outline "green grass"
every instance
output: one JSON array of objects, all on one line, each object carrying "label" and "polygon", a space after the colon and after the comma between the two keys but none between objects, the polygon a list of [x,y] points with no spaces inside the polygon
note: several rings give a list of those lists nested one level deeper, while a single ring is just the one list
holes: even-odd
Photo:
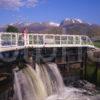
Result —
[{"label": "green grass", "polygon": [[100,42],[99,41],[97,42],[93,42],[94,46],[99,47],[100,49]]},{"label": "green grass", "polygon": [[[86,72],[87,72],[87,76],[86,77],[87,77],[87,80],[89,80],[91,82],[95,83],[96,82],[95,73],[94,73],[95,72],[95,64],[94,63],[88,64],[88,66],[87,66],[87,71]],[[98,84],[98,86],[100,86],[100,68],[98,69],[98,72],[97,72],[97,84]],[[100,66],[99,67],[100,67]]]}]

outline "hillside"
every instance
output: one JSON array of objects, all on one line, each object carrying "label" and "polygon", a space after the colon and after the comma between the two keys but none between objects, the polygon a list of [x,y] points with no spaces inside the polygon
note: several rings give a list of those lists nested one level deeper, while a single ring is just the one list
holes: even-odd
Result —
[{"label": "hillside", "polygon": [[[76,34],[83,35],[87,35],[93,39],[94,40],[100,40],[100,25],[92,24],[90,24],[79,19],[71,19],[65,18],[67,19],[62,20],[60,24],[59,23],[49,22],[37,23],[33,22],[29,23],[18,23],[10,24],[18,28],[19,30],[19,32],[24,32],[22,31],[26,28],[29,30],[27,31],[31,33],[33,32],[38,33],[42,33],[46,34],[44,33],[52,34],[50,33],[57,34]],[[1,26],[0,29],[0,31],[5,31],[8,25],[4,25],[6,26]]]}]

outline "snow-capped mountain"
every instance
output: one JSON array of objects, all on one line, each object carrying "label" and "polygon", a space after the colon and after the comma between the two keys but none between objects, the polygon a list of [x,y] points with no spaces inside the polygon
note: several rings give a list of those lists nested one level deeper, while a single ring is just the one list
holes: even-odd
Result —
[{"label": "snow-capped mountain", "polygon": [[[40,33],[45,33],[52,34],[50,33],[59,34],[64,34],[62,33],[69,34],[84,34],[88,35],[93,36],[96,34],[98,36],[100,36],[100,25],[94,24],[90,24],[85,22],[80,19],[75,19],[77,18],[73,19],[67,18],[63,20],[59,25],[59,23],[51,22],[53,21],[49,22],[21,22],[13,23],[1,26],[0,25],[0,29],[1,33],[3,31],[5,32],[7,27],[9,26],[7,25],[12,25],[18,28],[19,32],[24,32],[22,31],[26,28],[28,29],[28,33],[29,32],[35,33],[33,32]],[[64,33],[63,31],[64,28]]]},{"label": "snow-capped mountain", "polygon": [[84,23],[85,22],[80,19],[75,19],[76,21],[80,23]]},{"label": "snow-capped mountain", "polygon": [[63,26],[73,24],[79,24],[86,23],[80,19],[73,19],[67,18],[63,20],[60,25]]}]

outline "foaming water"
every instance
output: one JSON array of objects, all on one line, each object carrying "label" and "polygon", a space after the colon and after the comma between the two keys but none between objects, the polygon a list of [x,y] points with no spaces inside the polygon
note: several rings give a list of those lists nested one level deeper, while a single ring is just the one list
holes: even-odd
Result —
[{"label": "foaming water", "polygon": [[45,88],[43,83],[34,70],[29,66],[27,68],[23,69],[23,70],[18,72],[17,74],[17,78],[15,78],[15,88],[16,92],[15,93],[14,100],[44,100],[47,96]]},{"label": "foaming water", "polygon": [[14,99],[18,100],[16,99],[21,100],[22,100],[21,89],[19,82],[18,75],[18,73],[14,72],[15,80],[14,88],[15,90],[14,89],[15,94]]},{"label": "foaming water", "polygon": [[36,64],[36,71],[41,78],[46,88],[48,96],[52,94],[54,94],[60,92],[62,92],[60,91],[64,88],[64,84],[62,78],[58,69],[57,70],[57,65],[52,63],[53,64],[46,64],[40,65]]},{"label": "foaming water", "polygon": [[52,94],[53,94],[53,88],[51,78],[45,66],[43,65],[42,64],[40,68],[40,65],[36,64],[36,71],[38,75],[41,79],[41,81],[43,81],[46,91],[48,96]]},{"label": "foaming water", "polygon": [[56,64],[54,63],[50,63],[48,64],[36,64],[36,69],[34,70],[31,66],[27,65],[27,67],[18,72],[14,71],[15,81],[14,90],[15,88],[15,94],[13,100],[90,100],[92,99],[88,99],[90,98],[82,94],[82,91],[84,90],[80,90],[72,87],[65,87],[64,82],[63,84],[63,80],[59,71]]},{"label": "foaming water", "polygon": [[57,94],[49,96],[46,100],[93,100],[88,98],[90,97],[83,95],[82,94],[82,90],[79,90],[75,88],[67,87],[65,88],[64,89],[61,94]]}]

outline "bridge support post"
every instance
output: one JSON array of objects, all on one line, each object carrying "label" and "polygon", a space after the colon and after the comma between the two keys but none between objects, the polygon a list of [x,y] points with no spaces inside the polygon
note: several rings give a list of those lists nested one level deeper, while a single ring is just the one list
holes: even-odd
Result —
[{"label": "bridge support post", "polygon": [[85,49],[84,52],[84,79],[87,79],[87,48],[83,48]]},{"label": "bridge support post", "polygon": [[84,77],[84,61],[83,63],[84,57],[83,52],[83,48],[80,48],[81,55],[79,56],[81,56],[80,69],[80,79],[82,79],[83,81]]},{"label": "bridge support post", "polygon": [[95,66],[96,64],[94,73],[95,77],[94,75],[95,80],[95,84],[98,85],[98,71],[99,63],[97,62],[95,62]]},{"label": "bridge support post", "polygon": [[82,79],[86,79],[87,75],[87,48],[82,48],[82,52],[81,56],[82,54],[82,59],[80,63],[80,68],[81,66],[80,73],[80,78]]},{"label": "bridge support post", "polygon": [[33,51],[28,49],[28,55],[26,59],[26,63],[33,67],[34,68],[35,68],[35,64],[33,60]]},{"label": "bridge support post", "polygon": [[80,79],[84,79],[84,66],[83,68],[84,64],[83,66],[83,60],[80,64]]}]

